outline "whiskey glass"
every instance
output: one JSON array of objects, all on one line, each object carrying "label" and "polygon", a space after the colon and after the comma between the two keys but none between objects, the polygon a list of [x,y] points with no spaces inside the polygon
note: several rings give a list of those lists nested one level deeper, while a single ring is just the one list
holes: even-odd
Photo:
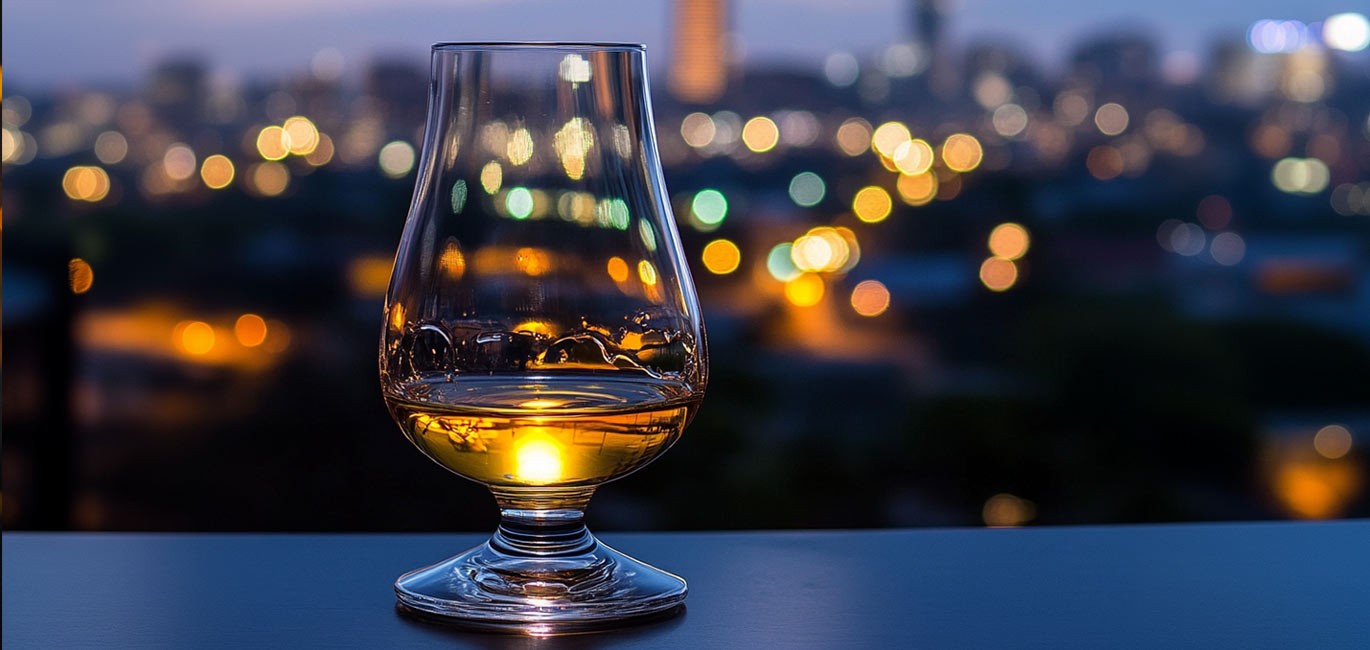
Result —
[{"label": "whiskey glass", "polygon": [[686,581],[627,556],[599,542],[583,524],[583,512],[597,486],[638,470],[671,447],[696,412],[707,383],[707,352],[700,310],[671,213],[657,154],[642,45],[588,43],[444,43],[433,46],[428,116],[414,192],[387,293],[379,357],[382,392],[392,415],[410,441],[438,465],[489,487],[500,510],[501,524],[488,542],[434,565],[406,573],[394,584],[399,602],[414,611],[481,627],[534,634],[557,634],[596,629],[676,610],[686,597]]}]

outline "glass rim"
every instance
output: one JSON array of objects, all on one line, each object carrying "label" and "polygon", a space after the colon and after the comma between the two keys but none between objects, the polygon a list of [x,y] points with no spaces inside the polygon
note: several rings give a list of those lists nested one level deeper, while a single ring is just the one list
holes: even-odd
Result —
[{"label": "glass rim", "polygon": [[445,51],[522,50],[520,49],[535,50],[610,51],[628,51],[645,52],[646,48],[645,44],[620,42],[534,41],[489,41],[485,42],[440,42],[432,45],[433,52]]}]

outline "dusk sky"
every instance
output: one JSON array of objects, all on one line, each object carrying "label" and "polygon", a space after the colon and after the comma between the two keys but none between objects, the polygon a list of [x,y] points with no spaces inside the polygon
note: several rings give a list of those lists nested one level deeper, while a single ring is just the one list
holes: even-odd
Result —
[{"label": "dusk sky", "polygon": [[[124,83],[139,80],[151,63],[169,55],[197,53],[216,70],[242,77],[266,76],[306,70],[313,55],[325,47],[337,48],[349,64],[362,63],[378,54],[424,59],[431,42],[461,40],[600,40],[644,42],[655,65],[663,63],[669,52],[670,3],[665,1],[563,0],[234,0],[230,2],[141,0],[110,2],[99,0],[9,0],[3,7],[3,55],[12,89]],[[1252,22],[1266,17],[1311,22],[1365,5],[1352,0],[1217,0],[1152,0],[1147,3],[1087,0],[949,0],[948,34],[954,44],[993,39],[1017,44],[1046,66],[1053,66],[1081,38],[1107,31],[1140,27],[1153,34],[1164,52],[1187,51],[1205,57],[1213,39],[1241,37]],[[869,53],[912,32],[909,0],[740,0],[732,3],[732,26],[751,61],[785,61],[816,66],[830,50]]]}]

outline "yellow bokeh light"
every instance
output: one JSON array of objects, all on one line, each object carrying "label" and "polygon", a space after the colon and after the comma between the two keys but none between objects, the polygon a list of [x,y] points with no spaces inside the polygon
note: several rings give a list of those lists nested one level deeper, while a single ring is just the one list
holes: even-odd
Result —
[{"label": "yellow bokeh light", "polygon": [[944,142],[941,151],[942,159],[948,169],[958,172],[969,172],[978,167],[983,158],[983,150],[979,141],[972,135],[961,133],[950,135]]},{"label": "yellow bokeh light", "polygon": [[62,185],[64,193],[72,200],[92,202],[98,202],[107,196],[111,188],[111,183],[108,175],[102,168],[94,166],[76,166],[68,169],[63,176]]},{"label": "yellow bokeh light", "polygon": [[871,146],[877,153],[886,158],[892,158],[896,149],[902,144],[911,139],[911,133],[905,125],[899,122],[885,122],[875,129],[871,136]]},{"label": "yellow bokeh light", "polygon": [[282,128],[288,137],[285,140],[289,152],[296,155],[306,156],[313,152],[321,144],[318,129],[311,120],[302,116],[293,116],[285,120]]},{"label": "yellow bokeh light", "polygon": [[732,273],[739,267],[741,260],[741,255],[739,247],[731,241],[726,239],[717,239],[706,245],[702,252],[702,260],[707,270],[713,274],[724,275]]},{"label": "yellow bokeh light", "polygon": [[235,167],[230,159],[220,154],[208,156],[201,164],[200,175],[206,186],[212,189],[222,189],[230,185],[235,176]]},{"label": "yellow bokeh light", "polygon": [[448,241],[439,255],[438,266],[446,277],[455,280],[459,279],[464,275],[467,265],[465,257],[456,241]]},{"label": "yellow bokeh light", "polygon": [[1273,479],[1274,494],[1290,514],[1303,519],[1327,519],[1341,515],[1360,490],[1364,477],[1360,465],[1313,459],[1284,461],[1276,470]]},{"label": "yellow bokeh light", "polygon": [[252,189],[262,196],[271,197],[279,195],[285,191],[289,185],[290,175],[285,166],[278,162],[263,162],[252,166],[249,178]]},{"label": "yellow bokeh light", "polygon": [[73,294],[83,294],[90,290],[93,284],[93,270],[87,261],[81,258],[74,258],[69,261],[68,268],[68,273],[69,287]]},{"label": "yellow bokeh light", "polygon": [[785,283],[784,294],[787,300],[792,304],[799,307],[810,307],[818,304],[825,295],[825,284],[822,278],[814,273],[803,273]]},{"label": "yellow bokeh light", "polygon": [[790,248],[791,261],[798,270],[809,272],[834,272],[844,269],[847,265],[852,252],[847,239],[836,229],[829,227],[816,227],[794,241]]},{"label": "yellow bokeh light", "polygon": [[990,257],[983,262],[979,271],[979,277],[984,286],[994,292],[1001,292],[1006,291],[1014,286],[1018,279],[1018,272],[1017,265],[1011,260],[1000,257]]},{"label": "yellow bokeh light", "polygon": [[503,178],[502,167],[498,161],[491,161],[482,167],[480,174],[480,180],[482,187],[487,194],[494,195],[501,189]]},{"label": "yellow bokeh light", "polygon": [[796,268],[802,271],[811,272],[824,271],[835,258],[835,252],[827,239],[806,234],[795,240],[790,249],[791,258]]},{"label": "yellow bokeh light", "polygon": [[266,321],[259,315],[251,313],[244,313],[236,320],[234,326],[234,334],[239,343],[245,347],[258,347],[267,339],[268,329]]},{"label": "yellow bokeh light", "polygon": [[930,144],[921,139],[912,139],[899,144],[895,149],[891,157],[894,165],[901,174],[908,175],[922,174],[930,169],[934,161],[934,153]]},{"label": "yellow bokeh light", "polygon": [[936,196],[938,189],[938,181],[936,175],[930,171],[914,175],[900,175],[896,182],[896,189],[902,201],[910,206],[922,206],[932,201]]},{"label": "yellow bokeh light", "polygon": [[617,283],[622,283],[627,281],[629,276],[629,269],[626,261],[619,257],[614,256],[609,258],[606,265],[606,270],[609,276]]},{"label": "yellow bokeh light", "polygon": [[1030,245],[1030,235],[1024,227],[1016,223],[1009,222],[998,225],[992,231],[988,239],[988,247],[992,255],[1010,260],[1016,260],[1025,255]]},{"label": "yellow bokeh light", "polygon": [[842,123],[836,132],[835,139],[839,149],[845,154],[853,157],[863,154],[870,148],[872,140],[872,127],[866,120],[859,118],[850,118]]},{"label": "yellow bokeh light", "polygon": [[872,317],[877,316],[885,312],[890,304],[890,294],[886,286],[878,280],[867,280],[859,283],[853,288],[850,299],[850,303],[854,311],[861,316]]},{"label": "yellow bokeh light", "polygon": [[742,130],[742,141],[748,149],[757,153],[769,151],[775,147],[779,140],[779,130],[774,121],[767,117],[757,116],[747,121]]},{"label": "yellow bokeh light", "polygon": [[207,354],[214,348],[216,341],[216,335],[212,327],[207,323],[200,321],[183,321],[176,326],[173,334],[174,342],[181,351],[190,355],[199,356]]},{"label": "yellow bokeh light", "polygon": [[258,152],[265,160],[276,161],[284,159],[290,152],[290,136],[282,127],[273,125],[262,128],[258,135],[256,141],[256,147]]},{"label": "yellow bokeh light", "polygon": [[1313,443],[1317,453],[1326,458],[1334,460],[1344,457],[1352,448],[1353,440],[1349,430],[1344,426],[1337,424],[1331,424],[1321,428],[1315,435]]},{"label": "yellow bokeh light", "polygon": [[567,176],[573,180],[578,180],[583,176],[586,165],[586,157],[595,145],[594,130],[589,121],[584,118],[577,117],[567,121],[553,136],[553,146]]},{"label": "yellow bokeh light", "polygon": [[357,295],[365,297],[379,297],[385,295],[388,287],[393,265],[393,258],[383,255],[365,255],[352,259],[348,267],[348,284],[352,291]]},{"label": "yellow bokeh light", "polygon": [[643,284],[650,287],[656,285],[658,281],[658,274],[656,269],[650,261],[644,260],[638,261],[637,269],[638,275]]},{"label": "yellow bokeh light", "polygon": [[534,144],[531,134],[528,129],[520,127],[510,134],[505,150],[505,154],[510,163],[515,166],[520,166],[527,163],[532,157],[534,150]]},{"label": "yellow bokeh light", "polygon": [[1030,501],[1005,492],[991,496],[985,503],[982,510],[982,519],[988,527],[1013,527],[1020,526],[1034,519],[1036,515],[1036,506]]},{"label": "yellow bokeh light", "polygon": [[519,479],[531,483],[548,483],[560,480],[563,470],[560,446],[550,436],[535,434],[522,434],[516,439],[515,446],[516,473]]},{"label": "yellow bokeh light", "polygon": [[515,254],[515,268],[523,274],[534,277],[543,275],[551,270],[551,259],[547,252],[536,248],[524,247],[517,250]]},{"label": "yellow bokeh light", "polygon": [[875,223],[882,221],[888,217],[892,209],[892,199],[887,191],[877,186],[868,186],[858,191],[853,199],[852,208],[855,215],[864,222]]}]

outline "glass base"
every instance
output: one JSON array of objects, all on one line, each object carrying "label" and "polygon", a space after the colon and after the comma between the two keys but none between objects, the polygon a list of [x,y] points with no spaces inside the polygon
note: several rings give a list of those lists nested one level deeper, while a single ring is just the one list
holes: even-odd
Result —
[{"label": "glass base", "polygon": [[618,627],[677,613],[688,592],[684,579],[641,562],[601,543],[586,534],[587,542],[573,553],[535,557],[503,551],[502,535],[443,562],[402,575],[394,585],[400,603],[428,618],[434,617],[477,628],[537,635],[569,634]]}]

